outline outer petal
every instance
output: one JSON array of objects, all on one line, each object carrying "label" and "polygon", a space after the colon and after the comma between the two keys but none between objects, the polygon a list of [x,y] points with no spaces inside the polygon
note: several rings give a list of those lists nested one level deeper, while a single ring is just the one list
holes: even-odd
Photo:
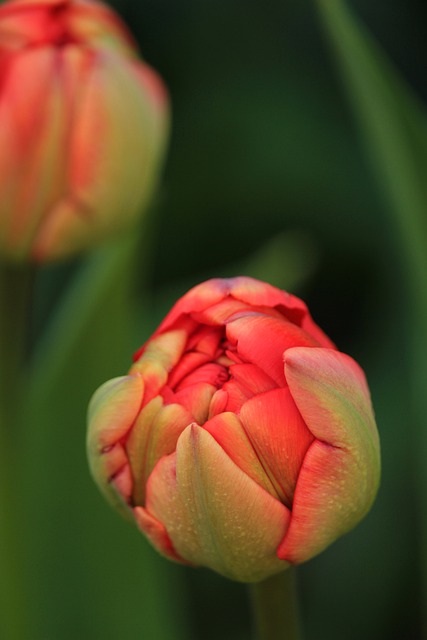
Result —
[{"label": "outer petal", "polygon": [[134,516],[138,527],[147,537],[158,552],[170,559],[185,564],[190,564],[177,554],[163,524],[149,513],[148,513],[146,509],[140,506],[134,507]]},{"label": "outer petal", "polygon": [[295,402],[308,427],[317,439],[311,446],[302,465],[295,493],[290,527],[278,550],[278,556],[293,563],[305,561],[321,551],[338,537],[356,525],[368,511],[375,497],[378,488],[380,471],[379,441],[369,394],[364,375],[359,366],[349,356],[332,350],[320,349],[295,348],[288,351],[285,358],[285,375]]},{"label": "outer petal", "polygon": [[229,288],[227,280],[217,279],[211,279],[194,287],[178,300],[164,319],[156,331],[154,335],[162,333],[172,327],[181,316],[189,314],[193,312],[200,312],[219,302],[227,296]]},{"label": "outer petal", "polygon": [[176,443],[180,434],[193,420],[192,416],[187,412],[185,408],[177,404],[163,406],[162,398],[158,396],[149,402],[141,411],[137,417],[125,445],[134,481],[133,484],[132,503],[136,505],[143,505],[145,500],[145,490],[147,480],[155,465],[162,456],[171,454],[176,449]]},{"label": "outer petal", "polygon": [[279,319],[283,319],[283,315],[274,308],[260,305],[251,305],[237,300],[229,295],[218,303],[211,306],[207,309],[200,312],[193,312],[192,317],[199,322],[208,325],[217,325],[222,326],[233,316],[244,315],[250,312],[256,312],[275,317]]},{"label": "outer petal", "polygon": [[165,525],[168,534],[177,553],[191,563],[207,566],[228,577],[242,582],[255,582],[284,569],[287,565],[276,557],[276,549],[287,528],[289,517],[289,510],[258,485],[234,464],[210,434],[202,428],[194,425],[185,430],[179,439],[176,453],[159,461],[150,478],[147,489],[147,511]]},{"label": "outer petal", "polygon": [[61,78],[55,71],[57,57],[53,49],[46,47],[45,49],[25,51],[16,56],[6,72],[0,99],[0,189],[2,194],[0,204],[0,245],[7,254],[15,258],[21,258],[29,253],[31,242],[46,209],[51,206],[61,189],[64,170],[63,151],[66,117]]},{"label": "outer petal", "polygon": [[172,327],[183,315],[194,314],[200,314],[200,318],[205,317],[203,312],[218,305],[216,309],[209,311],[205,316],[215,323],[221,323],[233,308],[242,308],[238,305],[233,305],[232,301],[224,306],[219,303],[231,296],[234,300],[253,307],[272,309],[272,314],[277,311],[293,324],[304,329],[304,331],[314,339],[314,343],[327,347],[334,348],[333,344],[314,322],[311,317],[304,302],[295,296],[270,285],[252,278],[242,276],[228,279],[211,279],[196,286],[184,295],[174,306],[162,322],[154,335],[161,333]]},{"label": "outer petal", "polygon": [[235,278],[211,279],[194,287],[179,300],[166,317],[159,327],[156,333],[162,332],[172,326],[182,314],[186,314],[202,312],[212,306],[217,304],[229,296],[244,303],[254,306],[263,306],[270,307],[281,306],[291,312],[292,321],[300,321],[307,312],[306,304],[299,299],[266,283],[247,277],[240,276]]},{"label": "outer petal", "polygon": [[93,46],[104,44],[122,51],[131,55],[135,53],[135,44],[126,27],[116,14],[103,3],[90,0],[31,0],[9,0],[0,7],[1,26],[0,31],[0,42],[10,47],[39,45],[49,41],[62,40],[59,36],[64,34],[74,41],[84,42]]},{"label": "outer petal", "polygon": [[185,347],[187,336],[184,330],[174,330],[153,338],[148,342],[145,349],[142,354],[132,367],[130,371],[131,374],[138,373],[142,375],[145,385],[144,403],[146,404],[159,393],[163,386],[167,383],[169,374],[182,356]]},{"label": "outer petal", "polygon": [[[162,154],[167,126],[165,117],[159,119],[152,102],[134,71],[133,64],[121,56],[106,50],[96,52],[75,119],[71,126],[72,136],[70,140],[68,178],[68,193],[46,219],[37,242],[36,256],[50,254],[59,247],[56,257],[66,255],[93,243],[95,239],[122,227],[125,220],[133,220],[151,194],[160,158]],[[86,232],[82,228],[82,220],[86,226]]]},{"label": "outer petal", "polygon": [[135,55],[136,44],[132,36],[129,32],[125,24],[119,19],[118,15],[102,2],[95,2],[91,0],[75,0],[69,4],[66,20],[66,25],[70,33],[78,40],[83,40],[92,46],[99,46],[103,44],[109,47],[113,47],[126,54]]},{"label": "outer petal", "polygon": [[279,308],[289,320],[299,325],[302,318],[307,312],[307,308],[304,302],[298,298],[267,283],[248,277],[241,276],[230,280],[230,294],[235,298],[251,305],[273,307]]},{"label": "outer petal", "polygon": [[111,380],[100,387],[95,393],[89,405],[87,447],[90,469],[95,481],[104,495],[125,517],[129,519],[130,513],[127,505],[130,501],[133,485],[128,459],[123,444],[123,440],[137,417],[143,394],[143,379],[139,376],[127,376]]},{"label": "outer petal", "polygon": [[302,300],[295,296],[266,283],[247,277],[239,277],[233,279],[233,284],[230,291],[231,295],[237,299],[255,306],[267,306],[276,309],[281,313],[290,321],[303,329],[311,336],[322,346],[330,348],[336,347],[332,342],[317,325],[313,320],[305,304]]}]

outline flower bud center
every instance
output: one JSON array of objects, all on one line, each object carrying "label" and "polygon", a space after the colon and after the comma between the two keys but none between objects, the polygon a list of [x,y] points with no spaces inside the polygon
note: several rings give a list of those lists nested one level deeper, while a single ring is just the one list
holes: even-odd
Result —
[{"label": "flower bud center", "polygon": [[[227,337],[225,326],[213,326],[200,325],[188,339],[185,352],[170,373],[162,394],[165,404],[178,403],[184,406],[193,416],[196,422],[202,424],[214,416],[225,411],[239,412],[242,405],[256,393],[245,380],[246,375],[255,376],[263,374],[256,365],[243,361],[237,350],[237,344]],[[275,386],[272,382],[267,388]]]}]

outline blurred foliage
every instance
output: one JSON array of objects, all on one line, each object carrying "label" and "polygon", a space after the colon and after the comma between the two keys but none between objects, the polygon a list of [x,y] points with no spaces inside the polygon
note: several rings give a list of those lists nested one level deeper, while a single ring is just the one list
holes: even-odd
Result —
[{"label": "blurred foliage", "polygon": [[[97,384],[126,370],[133,350],[143,342],[179,294],[206,277],[247,273],[292,290],[306,300],[316,320],[342,349],[357,358],[368,374],[382,440],[384,468],[382,488],[371,515],[353,532],[298,570],[307,640],[417,640],[422,637],[422,584],[420,568],[423,541],[418,497],[427,487],[417,487],[418,437],[425,424],[411,422],[410,374],[413,364],[407,307],[411,305],[399,233],[389,214],[389,203],[378,185],[340,81],[314,2],[303,0],[274,0],[266,5],[255,0],[116,0],[113,4],[133,30],[144,58],[161,72],[169,87],[173,108],[172,138],[162,189],[152,211],[150,225],[139,245],[111,246],[86,259],[58,267],[44,268],[38,275],[33,323],[34,361],[43,364],[41,377],[35,379],[28,405],[28,430],[22,500],[31,542],[27,558],[28,578],[38,596],[32,603],[33,640],[104,639],[243,639],[249,636],[249,610],[243,589],[204,570],[188,570],[158,558],[141,536],[108,510],[88,475],[84,449],[86,405]],[[356,0],[349,2],[421,100],[427,99],[426,10],[424,1]],[[129,275],[134,283],[132,300],[128,294]]]}]

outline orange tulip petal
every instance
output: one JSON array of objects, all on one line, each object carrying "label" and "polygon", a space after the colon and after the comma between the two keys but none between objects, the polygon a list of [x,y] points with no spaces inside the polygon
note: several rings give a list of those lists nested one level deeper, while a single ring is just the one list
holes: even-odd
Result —
[{"label": "orange tulip petal", "polygon": [[207,383],[201,382],[184,388],[174,394],[174,401],[182,405],[192,416],[192,420],[202,425],[208,418],[211,399],[217,390],[215,386]]},{"label": "orange tulip petal", "polygon": [[277,384],[261,369],[256,364],[234,364],[230,366],[230,372],[231,378],[235,380],[238,384],[249,391],[251,395],[255,395],[277,388]]},{"label": "orange tulip petal", "polygon": [[247,434],[267,474],[281,499],[287,506],[291,507],[296,484],[301,465],[308,448],[313,441],[313,437],[303,420],[288,389],[275,389],[253,397],[242,406],[240,413],[240,418]]},{"label": "orange tulip petal", "polygon": [[237,354],[247,362],[254,363],[268,375],[277,385],[282,386],[286,384],[283,365],[283,353],[289,348],[298,344],[306,346],[317,346],[316,342],[311,337],[298,327],[285,320],[281,320],[256,313],[250,313],[229,321],[226,327],[226,333],[229,340],[237,344]]}]

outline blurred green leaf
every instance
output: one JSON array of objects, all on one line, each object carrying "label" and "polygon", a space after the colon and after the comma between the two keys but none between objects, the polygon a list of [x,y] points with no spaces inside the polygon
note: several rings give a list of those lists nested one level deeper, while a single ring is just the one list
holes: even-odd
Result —
[{"label": "blurred green leaf", "polygon": [[[427,113],[410,88],[401,78],[384,53],[351,12],[343,0],[317,0],[333,50],[342,70],[342,76],[376,173],[388,202],[399,245],[400,259],[405,270],[406,280],[403,291],[395,291],[396,313],[404,313],[407,325],[406,332],[412,369],[410,375],[412,408],[406,407],[406,438],[413,438],[412,449],[416,452],[415,483],[411,491],[418,497],[417,514],[420,518],[421,552],[419,560],[421,568],[423,589],[421,610],[425,617],[427,597],[427,468],[425,462],[427,454],[427,432],[426,428],[427,400],[425,385],[427,378],[427,161]],[[405,379],[404,370],[400,372],[399,390],[401,402],[405,402]],[[392,405],[394,400],[390,392],[387,401]],[[427,631],[427,619],[423,620]]]},{"label": "blurred green leaf", "polygon": [[[104,247],[93,254],[83,263],[59,301],[38,343],[32,366],[32,390],[35,397],[50,393],[50,387],[57,384],[57,378],[69,365],[69,361],[76,349],[81,349],[84,342],[88,343],[89,350],[86,354],[86,363],[94,354],[99,359],[96,366],[102,376],[112,374],[108,363],[129,357],[129,323],[132,316],[131,301],[131,291],[133,283],[132,265],[135,252],[135,241],[129,238],[123,242]],[[109,348],[97,353],[96,344]]]},{"label": "blurred green leaf", "polygon": [[25,493],[23,497],[31,533],[27,561],[34,594],[33,610],[27,614],[33,622],[33,639],[52,638],[71,640],[77,637],[110,639],[143,637],[166,640],[172,637],[178,640],[190,637],[185,616],[185,588],[182,583],[182,570],[157,556],[139,532],[122,521],[106,504],[89,476],[85,452],[86,412],[89,399],[100,383],[127,370],[131,357],[133,310],[131,296],[137,251],[133,240],[105,248],[88,258],[63,296],[40,344],[34,362],[31,393],[26,408],[27,445],[24,453]]},{"label": "blurred green leaf", "polygon": [[[324,23],[338,62],[341,66],[343,79],[375,170],[390,204],[405,252],[405,257],[412,281],[424,284],[427,276],[427,183],[426,179],[427,163],[427,114],[411,90],[395,70],[383,52],[342,0],[317,0],[320,8]],[[426,297],[425,289],[416,291],[422,298]]]}]

